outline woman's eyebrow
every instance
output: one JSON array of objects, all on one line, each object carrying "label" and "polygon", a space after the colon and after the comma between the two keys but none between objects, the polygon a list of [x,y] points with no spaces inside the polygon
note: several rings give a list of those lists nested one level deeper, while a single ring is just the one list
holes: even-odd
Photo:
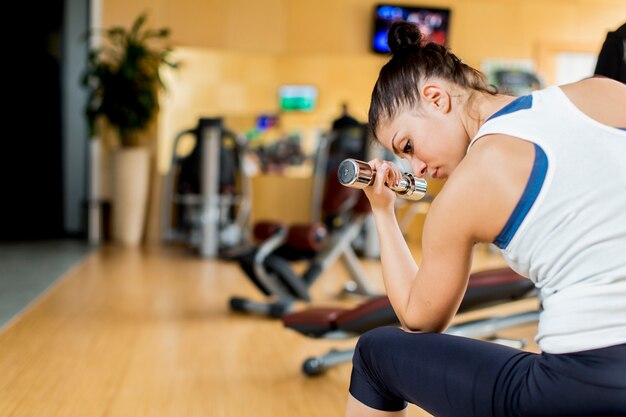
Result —
[{"label": "woman's eyebrow", "polygon": [[401,152],[396,146],[394,142],[395,139],[398,133],[398,131],[396,131],[396,132],[393,136],[391,140],[392,148],[392,149],[396,154],[400,154]]}]

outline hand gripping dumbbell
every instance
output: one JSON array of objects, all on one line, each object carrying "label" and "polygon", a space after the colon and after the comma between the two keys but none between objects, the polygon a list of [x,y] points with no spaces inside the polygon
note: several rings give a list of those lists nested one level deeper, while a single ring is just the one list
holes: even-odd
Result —
[{"label": "hand gripping dumbbell", "polygon": [[[338,178],[340,183],[345,186],[362,189],[373,184],[375,177],[375,173],[367,163],[362,161],[350,158],[341,162],[338,169]],[[396,184],[385,184],[400,197],[410,200],[419,200],[423,198],[427,190],[427,182],[423,179],[415,177],[413,174],[405,172],[400,181]]]}]

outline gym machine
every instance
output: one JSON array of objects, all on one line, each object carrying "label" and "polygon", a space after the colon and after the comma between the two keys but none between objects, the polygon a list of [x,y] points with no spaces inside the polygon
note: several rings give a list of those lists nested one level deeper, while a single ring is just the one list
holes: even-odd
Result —
[{"label": "gym machine", "polygon": [[[164,241],[168,243],[182,242],[197,250],[200,255],[207,258],[224,257],[231,258],[247,241],[247,227],[250,211],[250,185],[241,162],[245,140],[225,128],[221,118],[200,118],[197,127],[180,132],[175,138],[174,143],[171,169],[166,176],[162,204],[162,224]],[[195,140],[195,145],[189,155],[181,156],[177,152],[181,139],[186,136],[192,136]]]},{"label": "gym machine", "polygon": [[[248,277],[267,299],[259,302],[239,297],[231,297],[230,308],[235,311],[280,317],[290,311],[295,300],[311,301],[309,289],[325,270],[337,260],[341,260],[351,278],[346,287],[347,292],[370,296],[375,294],[358,259],[353,245],[360,235],[370,214],[369,201],[359,190],[341,186],[337,181],[337,167],[347,155],[365,158],[368,149],[367,126],[333,131],[321,138],[316,157],[313,192],[313,223],[287,226],[278,222],[258,224],[254,226],[254,236],[260,243],[250,252],[239,258],[240,265]],[[309,261],[302,275],[295,273],[290,262],[304,259]]]}]

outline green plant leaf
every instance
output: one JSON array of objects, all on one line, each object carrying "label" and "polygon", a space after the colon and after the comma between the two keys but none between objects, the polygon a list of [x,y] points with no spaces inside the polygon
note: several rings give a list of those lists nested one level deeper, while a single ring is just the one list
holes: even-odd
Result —
[{"label": "green plant leaf", "polygon": [[[102,47],[90,51],[86,68],[81,78],[81,85],[90,89],[85,114],[93,131],[97,117],[104,116],[119,133],[123,146],[131,146],[136,143],[137,133],[147,128],[159,108],[158,97],[159,90],[166,90],[160,74],[161,65],[177,68],[180,64],[169,59],[172,50],[169,46],[159,44],[168,39],[170,33],[169,29],[143,29],[148,15],[142,14],[134,22],[130,31],[120,26],[98,31],[105,39]],[[91,31],[90,36],[94,35],[97,31]]]}]

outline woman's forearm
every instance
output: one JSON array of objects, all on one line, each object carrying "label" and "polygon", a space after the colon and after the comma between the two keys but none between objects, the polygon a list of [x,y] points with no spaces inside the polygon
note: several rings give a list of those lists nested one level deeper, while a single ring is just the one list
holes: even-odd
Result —
[{"label": "woman's forearm", "polygon": [[407,304],[410,292],[418,271],[418,267],[400,229],[393,209],[389,210],[378,209],[374,211],[374,215],[380,242],[383,278],[387,294],[390,300],[396,314],[400,320],[403,327],[406,327],[404,318],[405,312],[403,309]]}]

